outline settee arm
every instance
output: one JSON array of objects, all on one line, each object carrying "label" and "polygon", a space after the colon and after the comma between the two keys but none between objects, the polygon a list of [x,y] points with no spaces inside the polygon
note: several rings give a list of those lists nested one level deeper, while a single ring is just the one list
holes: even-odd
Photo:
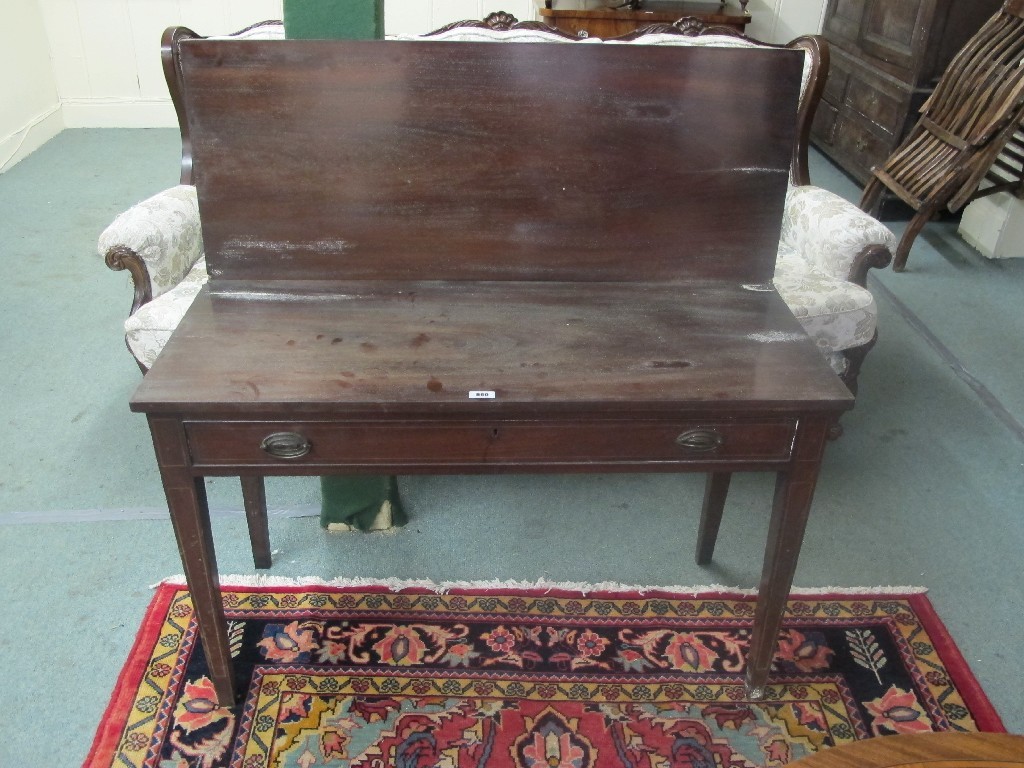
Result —
[{"label": "settee arm", "polygon": [[187,185],[180,185],[163,191],[137,204],[117,217],[99,236],[98,251],[109,268],[116,271],[125,270],[130,272],[135,287],[135,294],[131,311],[132,315],[140,306],[176,286],[203,255],[203,247],[198,206],[195,188]]},{"label": "settee arm", "polygon": [[785,203],[781,240],[814,268],[832,277],[865,286],[867,273],[870,268],[883,268],[890,263],[897,241],[895,235],[876,219],[841,197],[824,189],[808,185],[791,187]]}]

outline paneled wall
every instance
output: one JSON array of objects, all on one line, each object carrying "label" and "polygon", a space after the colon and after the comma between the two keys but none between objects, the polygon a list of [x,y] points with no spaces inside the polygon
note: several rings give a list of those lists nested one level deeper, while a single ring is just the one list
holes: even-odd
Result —
[{"label": "paneled wall", "polygon": [[[63,109],[64,122],[70,127],[137,127],[177,125],[166,92],[159,56],[159,37],[167,25],[184,24],[203,34],[221,34],[239,29],[255,21],[282,17],[282,0],[38,0],[48,39],[54,79]],[[505,10],[524,20],[535,18],[535,0],[385,0],[385,27],[388,34],[418,34],[456,20],[482,17],[495,10]],[[754,19],[747,32],[768,41],[785,41],[798,34],[819,31],[824,0],[752,0],[749,7]]]}]

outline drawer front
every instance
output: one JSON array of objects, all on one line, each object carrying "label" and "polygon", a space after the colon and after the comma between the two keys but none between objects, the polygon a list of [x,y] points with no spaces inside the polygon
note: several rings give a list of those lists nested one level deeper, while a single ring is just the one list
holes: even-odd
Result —
[{"label": "drawer front", "polygon": [[878,132],[869,121],[854,113],[844,112],[837,117],[833,147],[847,159],[845,166],[848,172],[859,178],[869,178],[873,167],[883,165],[895,144],[894,139]]},{"label": "drawer front", "polygon": [[906,106],[908,99],[906,95],[892,92],[865,78],[855,77],[850,80],[847,91],[846,106],[861,115],[887,133],[894,136],[900,132],[906,117]]},{"label": "drawer front", "polygon": [[781,419],[777,421],[738,422],[594,421],[557,424],[531,422],[457,423],[348,421],[344,422],[235,422],[197,421],[184,424],[194,467],[240,466],[269,467],[338,465],[411,467],[478,466],[528,464],[592,463],[623,464],[647,462],[681,464],[726,460],[764,462],[786,461],[790,457],[796,421]]}]

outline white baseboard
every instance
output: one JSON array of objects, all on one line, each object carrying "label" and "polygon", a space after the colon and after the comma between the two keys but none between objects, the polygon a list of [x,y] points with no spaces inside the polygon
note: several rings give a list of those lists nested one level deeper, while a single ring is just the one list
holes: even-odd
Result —
[{"label": "white baseboard", "polygon": [[131,100],[68,99],[63,101],[64,124],[69,128],[128,128],[179,127],[172,103],[169,99]]},{"label": "white baseboard", "polygon": [[41,113],[30,120],[20,129],[0,141],[0,173],[8,169],[61,132],[65,126],[63,120],[61,105],[56,103],[49,109]]}]

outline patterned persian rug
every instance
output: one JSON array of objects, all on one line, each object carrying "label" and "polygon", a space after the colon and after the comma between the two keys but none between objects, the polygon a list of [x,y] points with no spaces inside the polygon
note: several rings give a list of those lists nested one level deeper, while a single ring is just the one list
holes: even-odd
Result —
[{"label": "patterned persian rug", "polygon": [[420,588],[314,586],[293,584],[223,587],[236,668],[250,683],[238,707],[217,701],[198,639],[190,595],[178,584],[159,586],[87,760],[89,766],[176,768],[352,766],[362,768],[606,767],[611,768],[732,768],[779,766],[829,746],[881,735],[936,730],[1004,730],[924,594],[806,594],[790,600],[767,698],[751,702],[743,687],[744,655],[755,605],[752,597],[730,593],[574,592],[562,589],[465,588],[439,593]]}]

